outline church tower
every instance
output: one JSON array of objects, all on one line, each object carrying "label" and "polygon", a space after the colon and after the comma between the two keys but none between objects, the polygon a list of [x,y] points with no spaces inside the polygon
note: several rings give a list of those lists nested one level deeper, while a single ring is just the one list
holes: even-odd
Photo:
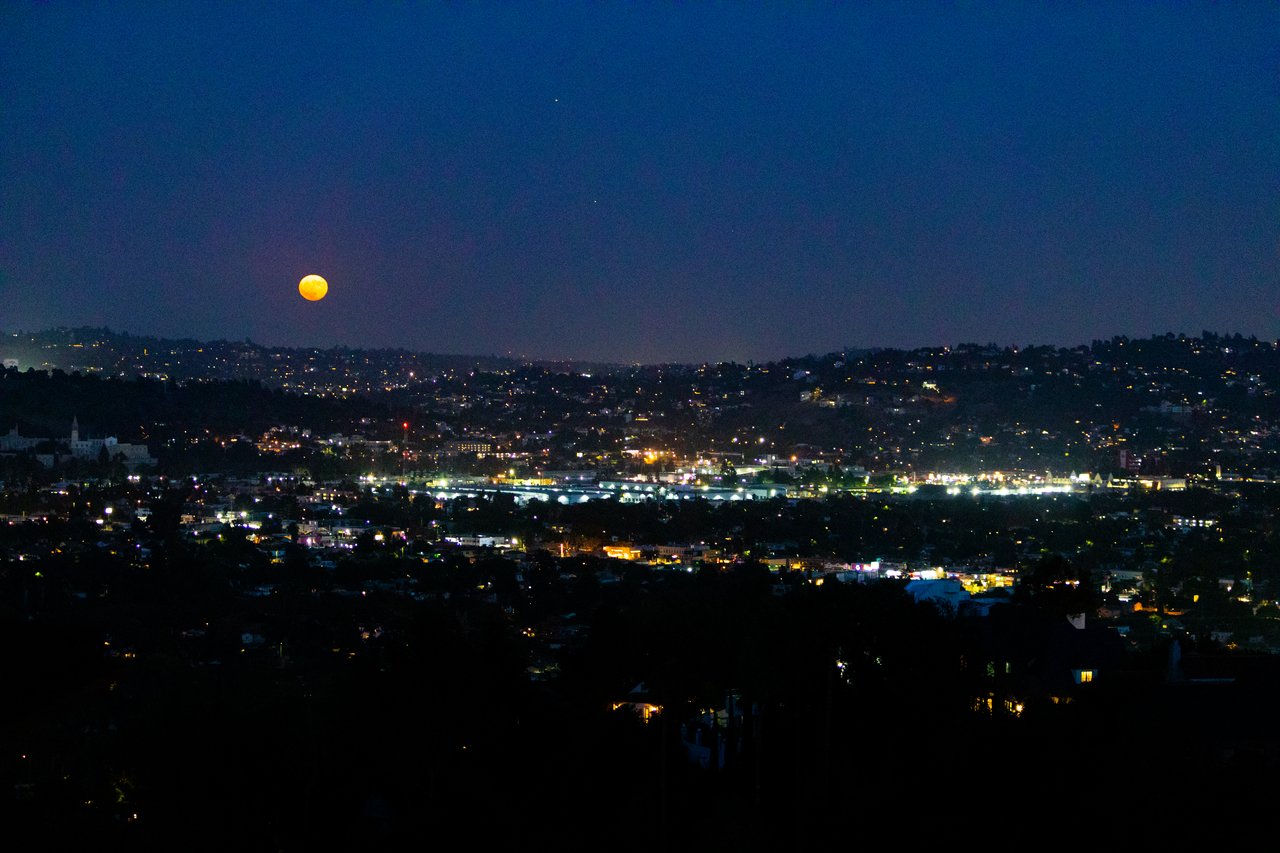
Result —
[{"label": "church tower", "polygon": [[79,441],[79,437],[78,418],[73,416],[73,420],[70,440],[73,446]]}]

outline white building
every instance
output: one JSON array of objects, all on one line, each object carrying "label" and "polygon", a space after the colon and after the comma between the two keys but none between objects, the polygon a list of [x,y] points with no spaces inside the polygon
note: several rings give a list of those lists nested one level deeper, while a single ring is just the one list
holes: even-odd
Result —
[{"label": "white building", "polygon": [[[79,434],[78,419],[73,419],[70,436],[66,442],[72,458],[96,461],[104,449],[110,460],[120,459],[130,470],[144,464],[153,464],[157,461],[150,456],[147,446],[140,444],[121,443],[113,436],[97,439],[81,439]],[[13,453],[29,450],[50,439],[20,436],[16,425],[6,435],[0,435],[0,452]],[[37,458],[47,466],[52,466],[56,460],[54,454],[40,454]]]},{"label": "white building", "polygon": [[81,439],[79,435],[78,418],[73,418],[69,445],[72,456],[81,459],[97,460],[105,448],[109,460],[114,460],[121,457],[126,466],[133,468],[141,464],[154,464],[156,460],[152,458],[146,445],[125,443],[120,443],[114,435],[99,439]]}]

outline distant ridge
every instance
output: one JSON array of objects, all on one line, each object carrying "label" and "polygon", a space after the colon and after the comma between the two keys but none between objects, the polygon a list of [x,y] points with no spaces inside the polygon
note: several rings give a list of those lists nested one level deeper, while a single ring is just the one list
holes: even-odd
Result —
[{"label": "distant ridge", "polygon": [[[349,359],[373,358],[382,361],[401,360],[425,371],[452,370],[502,371],[529,365],[556,372],[609,372],[628,365],[564,359],[524,359],[508,356],[441,354],[397,348],[353,348],[341,345],[329,347],[290,347],[258,344],[247,338],[242,341],[215,340],[205,341],[189,338],[167,338],[118,332],[106,327],[59,327],[40,331],[0,331],[0,358],[18,361],[18,368],[81,370],[126,375],[157,373],[156,352],[179,356],[209,355],[185,365],[170,362],[165,371],[171,378],[229,378],[232,374],[226,371],[208,372],[209,363],[217,358],[254,360],[276,353],[293,357],[306,353],[318,353],[332,358]],[[197,368],[197,362],[203,363],[205,369]]]},{"label": "distant ridge", "polygon": [[[108,327],[58,327],[39,331],[0,331],[0,357],[8,367],[100,373],[127,378],[137,375],[170,379],[258,379],[268,385],[279,385],[261,370],[243,369],[270,363],[272,359],[295,361],[311,357],[330,365],[377,364],[419,377],[447,371],[505,372],[530,367],[557,373],[612,373],[640,369],[697,367],[696,363],[668,362],[643,364],[562,359],[536,359],[491,355],[440,354],[399,348],[301,347],[262,345],[247,338],[242,341],[171,338],[116,332]],[[998,356],[1075,351],[1107,351],[1128,346],[1130,352],[1159,349],[1175,343],[1193,343],[1210,348],[1222,348],[1224,352],[1280,348],[1280,341],[1259,340],[1256,336],[1203,331],[1197,336],[1168,332],[1135,339],[1121,335],[1068,347],[1044,344],[955,343],[912,348],[846,346],[831,352],[790,356],[750,364],[804,367],[834,360],[855,360],[900,354],[937,354]],[[724,361],[704,364],[734,364]]]}]

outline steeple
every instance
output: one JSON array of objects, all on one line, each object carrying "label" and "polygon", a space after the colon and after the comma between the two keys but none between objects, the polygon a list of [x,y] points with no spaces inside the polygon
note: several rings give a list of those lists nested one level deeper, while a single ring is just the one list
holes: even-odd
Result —
[{"label": "steeple", "polygon": [[70,439],[73,444],[79,440],[79,435],[78,418],[73,416],[73,420]]}]

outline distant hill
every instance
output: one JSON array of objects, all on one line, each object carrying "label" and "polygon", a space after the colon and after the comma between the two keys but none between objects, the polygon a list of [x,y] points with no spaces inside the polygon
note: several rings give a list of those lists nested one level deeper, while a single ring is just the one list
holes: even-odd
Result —
[{"label": "distant hill", "polygon": [[66,438],[75,417],[85,437],[115,436],[126,442],[153,442],[167,438],[213,434],[242,434],[254,436],[277,424],[304,424],[319,431],[343,432],[358,429],[362,420],[387,418],[388,408],[363,398],[344,400],[285,393],[253,381],[193,381],[177,383],[146,379],[128,379],[79,373],[5,370],[0,371],[0,434],[16,427],[24,436]]},{"label": "distant hill", "polygon": [[0,331],[0,359],[20,369],[83,371],[127,377],[138,375],[178,379],[222,379],[257,378],[272,386],[282,384],[249,368],[255,365],[285,360],[292,361],[314,357],[326,362],[395,364],[422,373],[477,370],[486,371],[509,370],[531,364],[551,371],[611,371],[623,365],[559,360],[526,360],[490,355],[463,355],[428,353],[395,348],[376,349],[283,347],[258,344],[250,341],[175,339],[133,335],[103,327],[63,327],[35,332]]},{"label": "distant hill", "polygon": [[[61,327],[39,331],[0,331],[0,358],[8,368],[91,372],[130,378],[138,376],[172,379],[256,379],[273,388],[287,384],[262,366],[281,362],[298,363],[311,360],[329,367],[336,365],[391,368],[422,376],[466,371],[503,372],[532,366],[554,373],[612,373],[648,367],[690,368],[698,366],[676,362],[648,365],[572,360],[521,359],[504,356],[429,353],[398,348],[288,347],[264,345],[250,341],[173,339],[117,332],[105,327]],[[1101,358],[1112,364],[1159,364],[1184,370],[1202,370],[1210,360],[1248,369],[1272,369],[1280,344],[1255,338],[1204,331],[1197,337],[1167,333],[1144,339],[1120,336],[1067,348],[1048,345],[1009,346],[971,343],[910,349],[846,347],[830,353],[787,357],[753,365],[803,370],[840,363],[898,361],[906,357],[947,360],[954,366],[970,367],[978,361],[1025,362],[1071,353],[1083,357]]]},{"label": "distant hill", "polygon": [[245,342],[170,340],[83,328],[3,335],[0,356],[7,360],[0,389],[0,433],[17,425],[25,436],[64,436],[76,416],[85,435],[115,435],[122,441],[164,442],[166,447],[194,446],[213,436],[259,436],[274,425],[393,438],[403,421],[413,420],[418,441],[444,442],[462,435],[482,436],[547,467],[577,465],[655,447],[691,454],[709,450],[745,461],[764,457],[834,461],[871,470],[1110,471],[1178,476],[1220,468],[1273,476],[1280,468],[1280,343],[1210,333],[1110,339],[1070,348],[968,344],[908,350],[855,348],[758,364],[607,365],[416,353],[402,350],[276,348]]}]

